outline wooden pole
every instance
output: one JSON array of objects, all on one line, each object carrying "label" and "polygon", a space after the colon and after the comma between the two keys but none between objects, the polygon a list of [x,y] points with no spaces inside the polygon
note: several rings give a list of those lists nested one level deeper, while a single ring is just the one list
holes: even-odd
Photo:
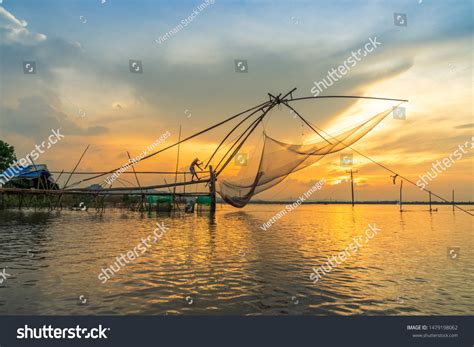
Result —
[{"label": "wooden pole", "polygon": [[[247,139],[253,132],[257,126],[261,123],[270,110],[278,104],[272,103],[267,106],[267,109],[263,113],[263,114],[256,119],[239,137],[232,146],[226,153],[218,164],[216,168],[217,172],[215,174],[216,178],[221,173],[238,152],[243,145]],[[239,144],[220,168],[219,167],[221,163],[230,151],[240,140]],[[245,136],[241,141],[240,139],[245,135]]]},{"label": "wooden pole", "polygon": [[353,176],[353,171],[351,168],[350,172],[351,176],[351,195],[352,203],[352,207],[354,207],[354,193]]},{"label": "wooden pole", "polygon": [[175,185],[173,189],[173,201],[175,202],[176,187],[178,172],[179,161],[180,151],[181,130],[182,129],[180,124],[179,131],[178,139],[177,154],[176,166],[175,181]]},{"label": "wooden pole", "polygon": [[429,210],[431,214],[432,211],[432,204],[431,191],[429,191]]},{"label": "wooden pole", "polygon": [[[256,119],[252,123],[239,137],[231,147],[224,155],[219,163],[217,164],[215,176],[217,177],[225,168],[238,152],[243,145],[247,139],[253,132],[258,125],[262,122],[264,118],[272,108],[281,103],[281,101],[285,99],[291,93],[297,89],[295,88],[280,98],[271,102],[265,106],[267,108],[263,112],[263,114]],[[221,163],[232,149],[239,141],[239,145],[237,146],[233,152],[225,162],[219,169]],[[240,140],[245,134],[247,135],[240,141]]]},{"label": "wooden pole", "polygon": [[[45,186],[46,182],[43,182],[42,178],[43,178],[40,174],[38,178],[37,189],[40,189],[40,184],[43,189],[49,190],[49,186]],[[51,211],[54,210],[52,203],[47,194],[46,193],[43,197],[43,204],[45,201],[47,196],[49,204],[49,208]],[[31,156],[27,156],[27,157],[33,165],[34,166],[35,172],[39,174],[37,167]],[[35,211],[36,209],[36,204],[37,200],[35,198]],[[42,208],[42,207],[41,203],[39,207]]]},{"label": "wooden pole", "polygon": [[[146,209],[146,198],[141,187],[137,174],[136,174],[134,166],[132,164],[132,167],[135,177],[137,183],[140,189],[141,193],[141,200],[139,210],[142,211],[145,207]],[[127,154],[130,162],[132,161],[129,153],[127,150]]]},{"label": "wooden pole", "polygon": [[403,212],[402,205],[403,204],[402,201],[402,194],[403,184],[403,180],[401,180],[400,187],[400,195],[399,202],[400,208],[400,212]]},{"label": "wooden pole", "polygon": [[[59,189],[59,180],[64,172],[64,168],[60,173],[56,180],[55,179],[55,183],[58,189]],[[53,209],[56,209],[57,207],[57,205],[55,205]]]},{"label": "wooden pole", "polygon": [[[187,141],[193,138],[211,130],[224,124],[244,114],[259,108],[263,106],[268,104],[268,101],[265,102],[237,114],[222,121],[207,128],[185,138],[180,141],[180,143]],[[155,152],[149,154],[139,160],[138,162],[149,158],[165,151],[177,145],[179,143],[175,143]],[[77,184],[97,178],[116,171],[120,169],[120,166],[107,172],[103,172],[98,175],[84,179],[75,183]],[[133,164],[134,165],[137,163]]]},{"label": "wooden pole", "polygon": [[[36,173],[38,173],[37,167],[36,166],[31,157],[27,156],[27,158],[29,158],[33,165]],[[41,177],[38,177],[38,180],[36,189],[40,189],[40,187]],[[36,211],[37,205],[38,199],[37,200],[35,196],[34,207],[35,213]],[[44,188],[46,187],[42,186],[43,189],[46,189]],[[40,203],[40,207],[41,209],[41,205]],[[32,200],[31,198],[30,203]],[[44,203],[44,198],[43,201]]]},{"label": "wooden pole", "polygon": [[[183,173],[183,182],[186,182],[186,173]],[[186,192],[186,187],[184,184],[183,189],[183,194],[187,193]]]},{"label": "wooden pole", "polygon": [[209,166],[210,174],[210,182],[209,186],[211,199],[211,204],[210,209],[211,213],[214,213],[216,209],[216,192],[215,181],[216,177],[212,167],[212,165]]},{"label": "wooden pole", "polygon": [[[253,121],[252,122],[241,134],[235,141],[222,157],[216,166],[215,169],[217,176],[220,172],[219,168],[221,164],[226,158],[229,153],[230,153],[243,137],[247,134],[247,136],[240,144],[240,147],[243,143],[251,132],[252,133],[255,128],[255,127],[262,119],[263,115]],[[230,158],[228,159],[232,159],[234,153],[232,153]],[[226,166],[228,162],[227,161],[224,165]],[[250,130],[250,133],[246,133]]]},{"label": "wooden pole", "polygon": [[180,211],[180,208],[178,204],[175,204],[174,199],[174,194],[170,187],[176,187],[177,184],[168,184],[167,180],[164,177],[164,180],[167,186],[166,186],[169,192],[172,197],[173,202],[172,204],[173,206],[171,207],[176,207],[176,209]]},{"label": "wooden pole", "polygon": [[[64,172],[64,170],[62,170],[59,175],[55,181],[55,182],[58,186],[59,188],[59,183],[58,185],[59,180]],[[54,172],[49,172],[52,173]]]},{"label": "wooden pole", "polygon": [[452,191],[452,209],[454,213],[455,210],[455,201],[454,192],[454,188]]},{"label": "wooden pole", "polygon": [[[67,183],[68,185],[69,181],[77,168],[82,160],[90,145],[87,145],[87,146],[76,164],[73,170],[66,181],[63,187],[63,191],[66,187],[67,189]],[[56,209],[59,205],[60,206],[62,198],[62,194],[61,194],[58,199],[57,203],[56,203],[55,207]]]},{"label": "wooden pole", "polygon": [[263,111],[264,107],[262,107],[254,111],[237,124],[222,140],[217,147],[209,159],[204,167],[205,170],[209,165],[211,161],[214,157],[218,151],[230,135],[243,123],[248,119],[255,114],[260,111]]},{"label": "wooden pole", "polygon": [[75,166],[71,173],[66,181],[66,182],[63,187],[63,189],[67,188],[67,183],[68,185],[69,181],[74,173],[78,166],[82,160],[90,145],[88,145],[82,154]]},{"label": "wooden pole", "polygon": [[353,173],[357,173],[359,171],[354,171],[351,169],[350,171],[346,171],[346,173],[350,173],[351,187],[351,194],[352,206],[354,207],[355,200],[354,193],[354,188],[353,181],[354,183],[353,177]]}]

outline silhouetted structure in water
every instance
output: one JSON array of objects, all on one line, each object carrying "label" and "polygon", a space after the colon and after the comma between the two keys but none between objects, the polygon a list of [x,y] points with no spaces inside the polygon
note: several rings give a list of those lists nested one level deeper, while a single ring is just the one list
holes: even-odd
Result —
[{"label": "silhouetted structure in water", "polygon": [[[280,94],[276,96],[269,94],[269,100],[237,114],[164,148],[154,152],[131,164],[132,168],[139,161],[145,160],[240,117],[244,118],[230,130],[219,144],[207,162],[204,169],[208,167],[214,159],[218,162],[209,172],[209,176],[205,176],[198,181],[194,181],[191,175],[191,181],[176,182],[169,184],[146,186],[139,185],[138,189],[143,191],[152,189],[184,187],[195,184],[207,183],[209,187],[208,195],[211,199],[211,210],[215,210],[215,192],[219,193],[223,200],[235,207],[243,207],[251,200],[253,196],[274,186],[282,181],[290,174],[314,164],[325,156],[348,148],[372,162],[407,182],[416,186],[414,182],[351,147],[355,143],[369,132],[381,122],[394,110],[393,106],[371,117],[348,130],[333,136],[308,121],[292,107],[293,103],[301,100],[320,99],[336,99],[340,98],[353,99],[386,100],[402,103],[406,100],[372,97],[354,96],[322,96],[293,98],[294,89],[282,96]],[[284,143],[273,138],[263,132],[264,142],[262,151],[253,172],[233,180],[218,178],[223,171],[240,150],[249,137],[262,122],[270,111],[279,104],[286,107],[302,120],[322,141],[304,145]],[[94,176],[83,179],[68,186],[69,179],[60,194],[80,194],[84,193],[101,195],[108,194],[118,194],[132,188],[128,187],[110,187],[95,191],[86,190],[82,188],[72,188],[80,184],[113,173],[121,168],[116,168],[106,172],[94,173]],[[230,147],[217,161],[216,157],[226,141],[237,131],[241,132],[235,140],[230,141]],[[447,203],[447,200],[427,190],[423,189],[433,195]],[[453,204],[457,208],[471,215],[471,213]],[[75,167],[70,177],[75,173]],[[172,173],[177,177],[177,171]]]}]

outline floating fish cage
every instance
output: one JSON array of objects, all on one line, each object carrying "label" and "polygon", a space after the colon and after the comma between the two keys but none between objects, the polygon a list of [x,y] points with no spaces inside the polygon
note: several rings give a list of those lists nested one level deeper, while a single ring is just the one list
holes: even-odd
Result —
[{"label": "floating fish cage", "polygon": [[173,206],[173,196],[171,195],[155,195],[151,196],[147,196],[147,199],[148,209],[159,211],[168,212],[172,210]]}]

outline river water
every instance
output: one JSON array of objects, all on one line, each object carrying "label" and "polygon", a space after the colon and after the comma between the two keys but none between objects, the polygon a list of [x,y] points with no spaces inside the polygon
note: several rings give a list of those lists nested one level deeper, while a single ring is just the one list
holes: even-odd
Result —
[{"label": "river water", "polygon": [[[348,205],[303,205],[284,215],[264,231],[260,226],[286,206],[252,204],[241,210],[220,206],[214,217],[204,212],[200,214],[145,214],[108,209],[101,216],[93,211],[40,212],[8,210],[0,212],[0,314],[81,315],[111,314],[180,315],[278,315],[295,314],[328,315],[474,315],[474,243],[472,217],[460,212],[453,213],[449,206],[440,206],[438,212],[429,213],[426,206],[407,206],[408,210],[401,215],[395,205],[358,205],[354,209]],[[314,268],[327,264],[328,258],[345,250],[347,257],[331,268],[315,283],[310,277]],[[116,257],[135,249],[137,257],[130,258],[112,273],[104,284],[98,277],[102,270],[117,263]],[[360,247],[347,249],[360,236],[366,237]],[[141,241],[151,235],[161,236],[147,246]],[[366,230],[370,224],[378,231],[367,237]],[[167,231],[158,233],[157,223],[161,224]]]}]

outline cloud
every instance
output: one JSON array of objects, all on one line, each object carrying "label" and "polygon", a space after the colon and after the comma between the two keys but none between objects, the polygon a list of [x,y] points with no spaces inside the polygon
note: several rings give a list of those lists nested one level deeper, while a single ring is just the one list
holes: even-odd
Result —
[{"label": "cloud", "polygon": [[[83,59],[81,46],[77,42],[73,42],[60,38],[48,38],[44,35],[33,33],[28,30],[26,21],[18,19],[11,13],[0,6],[0,44],[1,56],[0,67],[2,84],[9,87],[2,89],[1,104],[17,105],[19,98],[34,95],[42,95],[49,99],[55,94],[53,90],[58,84],[58,72],[76,64]],[[37,70],[35,75],[24,76],[22,65],[23,61],[35,61]]]},{"label": "cloud", "polygon": [[39,33],[34,33],[30,32],[27,28],[28,23],[24,20],[21,20],[17,18],[3,7],[0,6],[0,43],[5,43],[12,42],[24,44],[34,44],[43,41],[47,39],[46,35]]},{"label": "cloud", "polygon": [[84,128],[79,126],[70,119],[63,113],[56,110],[42,98],[38,96],[33,96],[20,99],[17,108],[10,108],[4,107],[0,108],[0,112],[2,115],[2,130],[7,133],[16,134],[35,139],[35,141],[41,141],[51,133],[51,129],[61,129],[64,135],[74,135],[89,136],[102,134],[108,131],[107,127],[100,126],[96,126]]},{"label": "cloud", "polygon": [[456,129],[465,129],[474,128],[474,123],[466,123],[468,124],[463,124],[453,127]]},{"label": "cloud", "polygon": [[[38,6],[22,7],[21,19],[0,8],[0,37],[2,86],[0,130],[14,146],[30,146],[29,141],[43,141],[53,128],[59,127],[65,135],[71,135],[73,144],[67,140],[54,154],[54,160],[63,156],[67,163],[69,155],[67,145],[74,146],[83,141],[96,142],[100,159],[90,164],[91,168],[121,165],[123,157],[105,159],[104,154],[127,148],[139,153],[156,134],[166,129],[176,130],[182,123],[184,134],[190,134],[268,98],[266,92],[277,93],[298,87],[295,97],[309,95],[314,82],[326,76],[328,69],[339,65],[372,36],[377,36],[383,44],[328,90],[327,94],[358,94],[410,98],[407,121],[399,123],[387,121],[357,145],[378,160],[414,171],[421,161],[430,161],[467,140],[448,131],[456,128],[461,135],[472,127],[467,111],[471,103],[455,95],[453,86],[454,74],[469,76],[467,55],[470,12],[467,4],[432,4],[423,10],[415,3],[403,9],[409,16],[409,28],[393,26],[393,7],[382,2],[365,2],[360,0],[342,8],[340,4],[306,2],[284,3],[266,1],[217,4],[201,15],[185,30],[160,46],[153,42],[157,35],[172,27],[193,9],[190,4],[167,4],[165,10],[157,11],[124,2],[108,8],[106,17],[99,9],[81,13],[90,19],[86,25],[79,23],[77,8],[58,1],[48,9],[38,10]],[[360,110],[365,104],[354,100],[297,102],[297,110],[311,121],[326,129],[334,124],[348,124],[354,105]],[[291,118],[287,110],[275,108],[266,130],[279,139],[299,139],[308,136],[308,129],[302,137],[300,122]],[[224,126],[182,146],[183,163],[197,152],[210,154],[224,131]],[[321,177],[323,170],[328,178],[342,179],[338,154],[295,176],[304,181],[309,177]],[[310,183],[288,182],[283,195],[293,195],[305,191]],[[129,73],[128,59],[141,59],[144,65],[143,75]],[[238,58],[248,59],[249,74],[236,74],[233,61]],[[23,75],[22,64],[25,60],[36,61],[36,75]],[[456,89],[468,94],[469,88],[464,79],[456,79]],[[368,166],[380,174],[380,168],[362,161],[363,174],[370,173]],[[78,118],[77,108],[87,110],[86,119]],[[125,20],[135,31],[121,31]],[[346,192],[348,182],[334,186]],[[104,134],[110,129],[110,134],[94,139],[84,137]],[[430,75],[435,75],[440,83],[434,83]],[[184,110],[189,110],[193,117],[187,118]],[[80,40],[84,48],[70,40]],[[46,32],[48,37],[31,31]],[[449,85],[450,94],[441,86]],[[292,20],[293,16],[300,20],[297,25]],[[447,114],[457,114],[455,120]],[[236,123],[229,123],[226,130]]]}]

